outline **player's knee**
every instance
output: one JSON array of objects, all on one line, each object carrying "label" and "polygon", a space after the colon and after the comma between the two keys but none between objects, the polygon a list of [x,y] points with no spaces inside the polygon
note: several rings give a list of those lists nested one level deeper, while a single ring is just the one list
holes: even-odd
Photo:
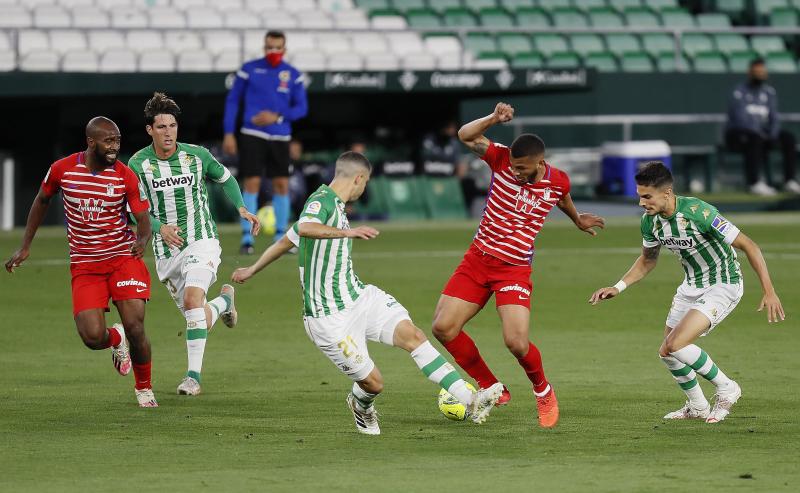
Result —
[{"label": "player's knee", "polygon": [[520,358],[524,357],[529,349],[529,340],[522,338],[513,338],[509,337],[504,340],[505,344],[508,349],[515,357]]},{"label": "player's knee", "polygon": [[440,317],[436,317],[432,325],[432,332],[438,341],[443,343],[448,342],[454,338],[460,330],[460,327],[452,321],[447,320]]},{"label": "player's knee", "polygon": [[368,378],[358,383],[360,384],[358,385],[366,392],[373,394],[380,394],[383,390],[384,384],[381,378]]},{"label": "player's knee", "polygon": [[203,308],[203,300],[195,297],[189,296],[184,296],[183,301],[183,307],[184,313],[189,310],[200,308]]},{"label": "player's knee", "polygon": [[139,340],[144,338],[145,332],[143,320],[137,320],[131,321],[125,321],[123,325],[125,329],[126,336],[134,343]]},{"label": "player's knee", "polygon": [[669,356],[672,353],[681,349],[682,348],[673,338],[667,337],[662,344],[658,353],[663,357]]},{"label": "player's knee", "polygon": [[104,335],[101,333],[94,333],[80,331],[80,335],[82,340],[86,347],[93,350],[98,350],[103,349],[108,346],[104,342]]}]

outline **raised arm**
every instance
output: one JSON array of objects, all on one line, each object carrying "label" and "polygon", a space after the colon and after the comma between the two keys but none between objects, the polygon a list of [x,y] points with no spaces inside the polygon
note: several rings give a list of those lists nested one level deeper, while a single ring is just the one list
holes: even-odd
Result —
[{"label": "raised arm", "polygon": [[29,257],[29,250],[34,237],[44,218],[48,209],[52,195],[48,196],[41,187],[36,196],[30,209],[21,245],[20,247],[5,264],[5,268],[9,273],[13,273],[15,268],[24,262]]},{"label": "raised arm", "polygon": [[597,232],[593,228],[595,227],[604,228],[604,220],[602,217],[589,213],[579,213],[576,208],[570,194],[568,193],[559,200],[557,205],[573,222],[579,229],[593,236],[597,236]]},{"label": "raised arm", "polygon": [[513,107],[505,103],[500,102],[496,106],[492,114],[486,116],[472,121],[464,125],[459,129],[458,134],[459,140],[472,152],[481,157],[485,155],[488,149],[490,142],[484,135],[487,130],[495,124],[507,122],[512,120],[514,115],[514,111]]},{"label": "raised arm", "polygon": [[759,279],[762,289],[763,295],[757,311],[761,311],[767,307],[768,323],[785,320],[785,312],[773,286],[765,260],[759,246],[751,239],[740,231],[736,238],[731,245],[745,253],[749,262]]},{"label": "raised arm", "polygon": [[611,287],[604,287],[594,292],[588,301],[593,305],[603,300],[613,298],[623,291],[626,287],[635,283],[641,280],[655,268],[658,258],[660,249],[660,245],[651,247],[643,247],[642,253],[636,260],[631,267],[618,283]]}]

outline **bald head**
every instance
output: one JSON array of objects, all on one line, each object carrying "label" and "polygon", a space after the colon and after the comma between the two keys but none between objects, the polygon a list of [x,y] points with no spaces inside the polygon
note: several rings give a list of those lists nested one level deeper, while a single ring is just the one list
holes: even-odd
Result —
[{"label": "bald head", "polygon": [[103,167],[112,165],[115,163],[119,153],[121,142],[121,136],[120,131],[115,123],[111,120],[102,116],[91,118],[86,127],[86,136],[87,144],[91,157],[91,162]]},{"label": "bald head", "polygon": [[335,164],[335,177],[340,177],[347,178],[359,175],[368,175],[372,172],[372,167],[370,162],[363,154],[352,151],[348,151],[339,156]]},{"label": "bald head", "polygon": [[86,129],[86,137],[99,140],[101,135],[109,133],[114,133],[119,134],[119,130],[116,124],[109,118],[102,116],[93,117],[87,124]]}]

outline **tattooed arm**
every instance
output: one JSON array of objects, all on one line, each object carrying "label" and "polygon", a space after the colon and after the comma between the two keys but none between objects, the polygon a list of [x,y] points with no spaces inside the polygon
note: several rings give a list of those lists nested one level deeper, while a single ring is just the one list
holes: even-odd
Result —
[{"label": "tattooed arm", "polygon": [[[658,258],[660,250],[660,245],[652,247],[643,247],[641,254],[616,286],[602,288],[594,292],[588,301],[593,305],[603,300],[612,298],[616,296],[626,287],[641,280],[655,268]],[[622,282],[622,289],[618,287]]]},{"label": "tattooed arm", "polygon": [[472,121],[464,125],[459,129],[458,134],[459,139],[472,152],[480,157],[485,155],[490,143],[489,139],[483,135],[493,125],[510,121],[513,119],[514,111],[513,107],[503,102],[497,104],[492,114],[486,116]]}]

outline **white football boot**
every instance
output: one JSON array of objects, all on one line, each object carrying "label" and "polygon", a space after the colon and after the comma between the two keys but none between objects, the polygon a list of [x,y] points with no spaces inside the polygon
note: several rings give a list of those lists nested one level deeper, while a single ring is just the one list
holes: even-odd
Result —
[{"label": "white football boot", "polygon": [[356,402],[355,396],[350,392],[346,399],[347,404],[353,415],[357,431],[363,434],[374,435],[380,435],[380,430],[378,422],[378,414],[373,405],[367,411],[362,411]]},{"label": "white football boot", "polygon": [[230,300],[230,309],[221,313],[220,318],[227,327],[232,328],[238,323],[238,314],[235,308],[234,300],[235,290],[233,286],[229,284],[224,284],[221,288],[220,295],[224,294],[229,296]]},{"label": "white football boot", "polygon": [[198,381],[190,376],[186,376],[182,381],[177,388],[177,395],[188,395],[193,396],[201,394],[201,387]]},{"label": "white football boot", "polygon": [[706,419],[706,423],[713,424],[724,420],[730,412],[731,408],[739,399],[742,393],[740,386],[733,380],[733,389],[727,392],[717,392],[715,395],[715,402],[710,414]]},{"label": "white football boot", "polygon": [[135,390],[136,397],[140,407],[145,408],[151,408],[158,407],[158,404],[154,396],[152,389],[144,389],[140,390]]},{"label": "white football boot", "polygon": [[706,401],[706,407],[699,409],[690,405],[688,400],[683,407],[675,411],[669,413],[664,416],[663,419],[672,420],[697,419],[705,419],[710,415],[711,407]]},{"label": "white football boot", "polygon": [[502,383],[498,382],[488,388],[478,390],[474,395],[472,403],[466,407],[466,416],[477,424],[484,423],[488,416],[503,393],[504,387]]},{"label": "white football boot", "polygon": [[114,366],[120,375],[125,376],[129,374],[132,368],[132,364],[126,339],[123,325],[119,323],[115,323],[112,327],[119,331],[121,338],[120,345],[111,347],[112,357],[112,361]]}]

